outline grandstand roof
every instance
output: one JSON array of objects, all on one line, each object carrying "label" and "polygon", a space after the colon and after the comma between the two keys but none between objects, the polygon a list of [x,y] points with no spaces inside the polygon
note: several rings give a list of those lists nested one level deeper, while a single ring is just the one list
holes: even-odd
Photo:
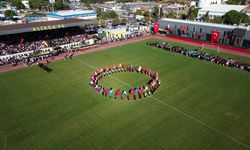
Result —
[{"label": "grandstand roof", "polygon": [[0,26],[0,35],[4,35],[21,33],[30,32],[47,30],[51,30],[55,29],[71,27],[84,25],[95,24],[95,21],[93,20],[72,19],[71,19],[67,19],[63,20],[49,21],[44,22],[40,22],[21,24],[15,24]]},{"label": "grandstand roof", "polygon": [[240,28],[247,29],[247,27],[242,27],[230,25],[222,24],[211,23],[201,22],[196,21],[184,20],[176,19],[167,18],[163,19],[158,20],[160,21],[173,22],[183,24],[190,24],[204,26],[214,27],[221,28],[232,29],[236,28]]},{"label": "grandstand roof", "polygon": [[230,11],[231,10],[235,10],[239,12],[243,10],[246,6],[244,5],[233,5],[217,4],[213,4],[206,6],[199,10],[199,11],[206,12],[218,12],[225,13]]}]

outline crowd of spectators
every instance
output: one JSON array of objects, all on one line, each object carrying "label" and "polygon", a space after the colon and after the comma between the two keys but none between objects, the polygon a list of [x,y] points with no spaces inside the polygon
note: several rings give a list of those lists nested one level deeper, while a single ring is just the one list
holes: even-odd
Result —
[{"label": "crowd of spectators", "polygon": [[[55,30],[38,32],[34,32],[22,34],[9,35],[5,36],[1,36],[0,41],[0,56],[13,55],[10,57],[0,59],[0,66],[3,65],[10,64],[15,65],[21,62],[28,64],[35,63],[39,60],[43,60],[41,59],[45,56],[37,56],[33,54],[37,52],[42,49],[50,47],[57,47],[61,45],[80,42],[81,45],[89,45],[88,40],[91,39],[97,39],[97,44],[101,45],[104,44],[120,41],[138,37],[148,34],[148,31],[138,31],[132,32],[124,37],[118,38],[113,38],[99,37],[92,33],[90,34],[86,29],[82,29],[78,27],[71,28],[67,28]],[[28,52],[31,51],[33,52],[28,54],[11,55],[24,52]]]},{"label": "crowd of spectators", "polygon": [[52,47],[64,44],[67,44],[75,42],[81,42],[86,40],[87,39],[92,38],[86,33],[85,33],[83,29],[75,27],[76,28],[69,28],[57,30],[39,32],[34,32],[22,34],[9,35],[3,36],[0,39],[0,56],[13,54],[27,51],[31,51],[38,50],[48,47]]}]

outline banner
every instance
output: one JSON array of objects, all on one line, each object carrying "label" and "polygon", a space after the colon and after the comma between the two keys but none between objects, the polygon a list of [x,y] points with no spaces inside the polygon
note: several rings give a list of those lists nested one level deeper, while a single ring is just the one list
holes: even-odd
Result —
[{"label": "banner", "polygon": [[157,33],[158,33],[160,25],[161,24],[155,23],[154,24],[154,32]]},{"label": "banner", "polygon": [[220,36],[220,32],[215,30],[212,30],[211,41],[211,43],[218,43],[219,41]]},{"label": "banner", "polygon": [[186,34],[187,26],[180,26],[181,31],[181,35],[185,34],[184,35]]},{"label": "banner", "polygon": [[231,41],[232,44],[234,44],[234,38],[236,37],[232,36]]}]

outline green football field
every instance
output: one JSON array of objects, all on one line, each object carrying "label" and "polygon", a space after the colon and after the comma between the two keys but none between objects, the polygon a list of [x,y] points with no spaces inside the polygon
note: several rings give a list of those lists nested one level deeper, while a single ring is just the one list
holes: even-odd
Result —
[{"label": "green football field", "polygon": [[[202,61],[174,53],[161,50],[157,48],[146,46],[145,41],[74,57],[71,61],[59,60],[48,65],[53,69],[53,73],[47,73],[36,66],[0,74],[0,150],[84,150],[97,149],[102,150],[120,149],[133,150],[141,149],[164,150],[246,150],[250,149],[250,73],[242,70],[220,66],[213,63]],[[88,84],[92,72],[96,69],[121,63],[145,66],[159,72],[159,77],[161,81],[161,85],[156,93],[152,96],[142,100],[115,100],[104,97],[94,91]],[[119,73],[103,78],[100,82],[103,86],[124,89],[128,89],[132,86],[142,86],[150,79],[145,75],[133,73]],[[239,58],[250,63],[249,58]],[[232,56],[221,53],[217,55]]]}]

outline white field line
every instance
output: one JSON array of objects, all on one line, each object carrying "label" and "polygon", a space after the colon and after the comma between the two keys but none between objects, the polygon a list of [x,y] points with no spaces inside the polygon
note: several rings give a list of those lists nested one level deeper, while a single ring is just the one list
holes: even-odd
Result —
[{"label": "white field line", "polygon": [[4,137],[4,141],[3,150],[5,150],[6,149],[7,139],[6,135],[4,131],[0,130],[0,134],[1,132]]},{"label": "white field line", "polygon": [[[167,103],[152,96],[149,96],[153,99],[164,105],[181,114],[202,125],[208,128],[213,131],[214,131],[225,137],[242,146],[248,149],[250,149],[250,146],[240,141],[233,137],[210,125],[209,125],[202,121],[185,112],[180,110],[173,106]],[[111,76],[114,79],[124,84],[133,88],[133,86],[128,83],[121,80],[115,77]],[[80,62],[93,69],[93,70],[97,70],[98,69],[82,61],[80,61]]]}]

